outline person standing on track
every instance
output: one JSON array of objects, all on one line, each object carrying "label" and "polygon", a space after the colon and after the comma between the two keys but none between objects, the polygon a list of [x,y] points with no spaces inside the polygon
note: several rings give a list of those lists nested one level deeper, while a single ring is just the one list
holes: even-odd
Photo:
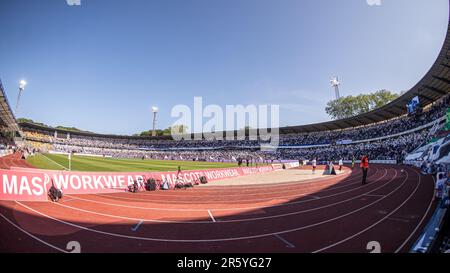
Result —
[{"label": "person standing on track", "polygon": [[338,165],[339,163],[339,171],[342,171],[343,161],[342,157],[341,160],[340,158]]},{"label": "person standing on track", "polygon": [[362,182],[363,185],[368,183],[367,182],[366,180],[367,178],[367,174],[369,167],[369,160],[367,155],[363,155],[361,159],[361,161],[360,165],[363,173]]},{"label": "person standing on track", "polygon": [[353,155],[352,160],[352,169],[354,169],[355,163],[355,158]]},{"label": "person standing on track", "polygon": [[317,168],[317,163],[316,158],[313,158],[312,163],[313,172],[311,173],[315,174],[316,166]]}]

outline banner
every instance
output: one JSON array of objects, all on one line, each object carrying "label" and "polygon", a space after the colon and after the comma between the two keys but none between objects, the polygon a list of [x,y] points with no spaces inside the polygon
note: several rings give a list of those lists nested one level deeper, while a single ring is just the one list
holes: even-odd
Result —
[{"label": "banner", "polygon": [[34,201],[47,201],[47,190],[49,187],[50,179],[47,174],[41,173],[24,172],[4,170],[0,170],[1,179],[1,183],[0,200]]},{"label": "banner", "polygon": [[[388,164],[392,165],[393,164],[397,164],[397,160],[369,160],[369,163],[380,164]],[[353,162],[350,160],[343,160],[343,163],[347,164],[351,164]],[[361,160],[355,160],[355,164],[360,164]]]},{"label": "banner", "polygon": [[345,139],[337,141],[336,140],[336,144],[339,145],[345,145],[353,143],[353,140],[351,139]]},{"label": "banner", "polygon": [[134,181],[141,184],[151,178],[155,179],[158,186],[166,180],[172,189],[177,182],[187,182],[193,183],[199,180],[201,176],[205,176],[209,182],[229,178],[274,171],[276,169],[271,165],[266,166],[199,170],[176,172],[131,172],[127,173],[93,172],[59,171],[21,168],[15,168],[11,170],[0,170],[0,200],[35,201],[47,201],[47,190],[51,187],[52,183],[65,194],[83,194],[110,193],[127,190],[128,186],[133,185]]}]

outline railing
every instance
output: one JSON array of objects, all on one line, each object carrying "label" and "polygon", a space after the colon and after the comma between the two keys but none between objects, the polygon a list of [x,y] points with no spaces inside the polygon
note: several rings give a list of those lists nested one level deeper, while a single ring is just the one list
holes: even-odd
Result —
[{"label": "railing", "polygon": [[434,245],[442,228],[447,211],[447,207],[446,207],[444,199],[439,202],[439,204],[432,217],[427,224],[424,230],[418,239],[413,246],[410,252],[413,253],[426,253],[430,252]]},{"label": "railing", "polygon": [[386,139],[400,136],[404,135],[418,131],[422,130],[429,127],[433,126],[437,123],[440,123],[443,119],[447,118],[444,116],[427,124],[420,126],[416,128],[392,135],[375,138],[363,140],[354,141],[352,142],[353,144],[358,143],[370,142],[382,140]]}]

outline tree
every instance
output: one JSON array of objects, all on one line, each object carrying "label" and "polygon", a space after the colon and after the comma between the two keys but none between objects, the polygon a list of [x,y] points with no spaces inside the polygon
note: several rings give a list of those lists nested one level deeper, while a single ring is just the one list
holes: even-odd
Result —
[{"label": "tree", "polygon": [[33,123],[35,122],[31,119],[23,118],[18,118],[17,121],[19,123]]},{"label": "tree", "polygon": [[47,127],[51,127],[43,123],[35,122],[34,120],[26,118],[18,118],[17,121],[19,123],[29,123],[37,125]]},{"label": "tree", "polygon": [[[138,135],[142,137],[147,137],[152,136],[152,130],[148,130],[150,131],[144,131],[139,134]],[[156,134],[156,136],[162,136],[163,134],[161,130],[155,130]]]},{"label": "tree", "polygon": [[396,99],[399,95],[390,91],[386,90],[381,90],[374,93],[366,94],[361,94],[356,96],[352,96],[342,97],[337,100],[328,101],[326,109],[326,113],[332,117],[332,119],[340,119],[347,118],[368,112],[375,109],[379,108]]},{"label": "tree", "polygon": [[[174,125],[173,127],[169,127],[163,130],[155,130],[156,136],[168,136],[172,135],[172,131],[177,134],[186,134],[187,132],[188,127],[185,125]],[[152,136],[152,130],[148,130],[150,131],[144,131],[138,134],[134,134],[136,135],[144,137]]]},{"label": "tree", "polygon": [[58,126],[57,126],[54,128],[56,129],[68,131],[79,132],[90,132],[88,131],[81,130],[75,127]]}]

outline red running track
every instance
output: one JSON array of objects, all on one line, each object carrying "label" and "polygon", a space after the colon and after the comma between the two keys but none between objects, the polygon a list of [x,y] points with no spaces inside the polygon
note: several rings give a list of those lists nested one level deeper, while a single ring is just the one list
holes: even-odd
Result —
[{"label": "red running track", "polygon": [[0,201],[0,223],[1,233],[0,252],[66,252],[70,241],[80,242],[82,252],[237,252],[369,252],[368,243],[372,241],[380,242],[382,252],[408,252],[428,220],[435,205],[433,197],[433,180],[431,176],[423,176],[416,169],[404,166],[372,165],[369,172],[368,185],[361,185],[361,171],[357,169],[347,175],[305,182],[251,186],[201,187],[185,190],[111,194],[66,196],[60,203],[42,202],[18,202]]},{"label": "red running track", "polygon": [[29,164],[24,160],[21,159],[22,153],[20,153],[18,152],[13,154],[2,157],[0,157],[0,169],[10,169],[10,167],[18,167],[29,168],[33,168],[35,167]]}]

